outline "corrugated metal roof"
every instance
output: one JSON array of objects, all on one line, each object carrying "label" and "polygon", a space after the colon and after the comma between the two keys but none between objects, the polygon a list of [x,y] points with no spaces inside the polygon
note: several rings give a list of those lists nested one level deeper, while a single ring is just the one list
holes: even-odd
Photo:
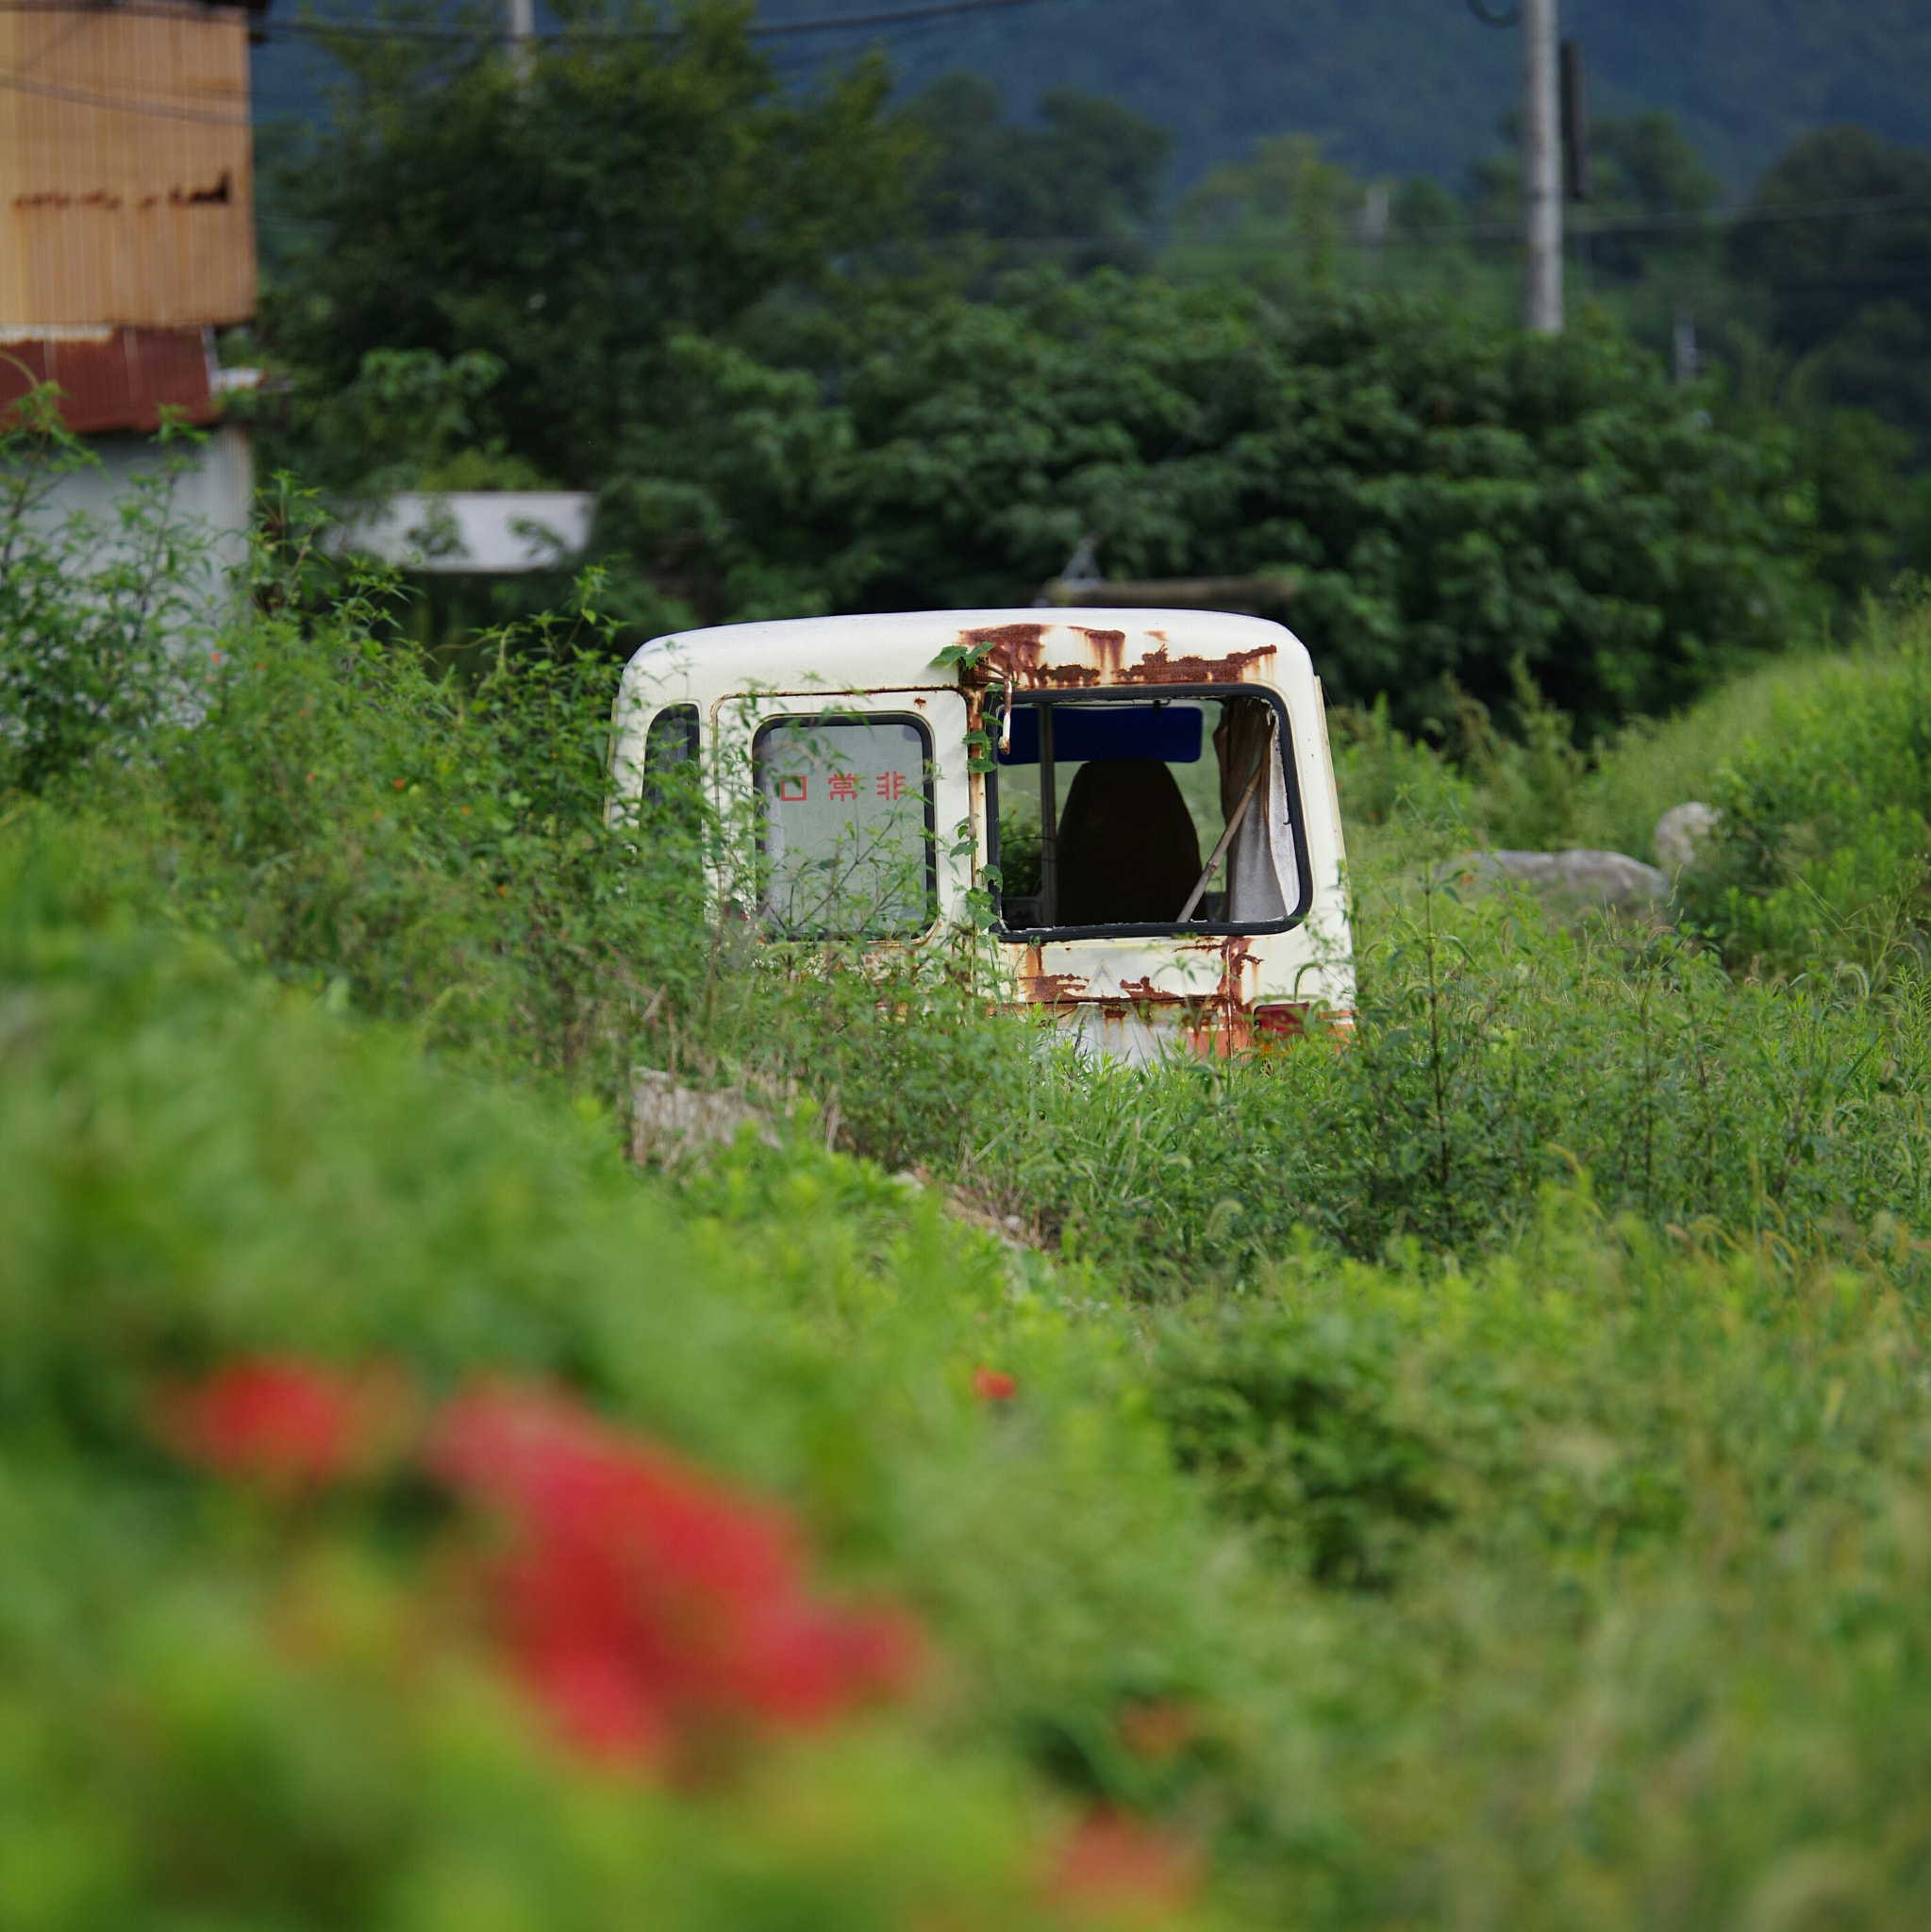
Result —
[{"label": "corrugated metal roof", "polygon": [[67,427],[77,434],[157,430],[163,406],[175,407],[191,424],[207,425],[216,421],[220,408],[211,391],[208,357],[201,329],[117,329],[0,335],[0,413],[41,382],[53,382],[61,391],[61,417]]}]

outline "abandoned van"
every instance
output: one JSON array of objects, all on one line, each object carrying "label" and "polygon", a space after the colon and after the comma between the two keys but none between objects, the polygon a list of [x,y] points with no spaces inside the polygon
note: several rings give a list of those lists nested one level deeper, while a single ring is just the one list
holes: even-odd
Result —
[{"label": "abandoned van", "polygon": [[1321,688],[1303,644],[1278,624],[1200,611],[1022,610],[877,615],[747,624],[685,632],[649,642],[628,663],[615,713],[618,808],[694,760],[707,798],[757,849],[748,886],[714,881],[778,937],[913,939],[989,907],[1017,999],[1040,1006],[1107,1055],[1140,1061],[1173,1042],[1217,1054],[1302,1031],[1314,1009],[1346,1025],[1355,995],[1341,841]]}]

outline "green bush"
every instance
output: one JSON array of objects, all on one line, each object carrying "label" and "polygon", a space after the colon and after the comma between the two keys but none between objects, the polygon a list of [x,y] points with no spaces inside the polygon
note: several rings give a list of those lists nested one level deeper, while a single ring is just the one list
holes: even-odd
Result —
[{"label": "green bush", "polygon": [[97,458],[60,424],[55,389],[41,385],[0,412],[0,796],[18,788],[34,791],[99,759],[126,760],[161,724],[192,713],[226,591],[204,534],[178,515],[174,501],[186,458],[164,453],[190,436],[170,423],[158,440],[165,457],[159,468],[137,479],[108,519],[58,511],[60,481],[99,465]]},{"label": "green bush", "polygon": [[1723,813],[1718,839],[1685,883],[1689,907],[1734,962],[1768,972],[1828,971],[1839,960],[1880,975],[1916,973],[1924,956],[1931,882],[1931,607],[1908,585],[1892,613],[1874,612],[1864,647],[1819,665],[1806,682],[1784,692],[1757,729],[1732,745],[1716,774],[1709,800]]},{"label": "green bush", "polygon": [[[676,787],[608,824],[610,712],[622,673],[595,573],[577,585],[571,611],[487,633],[465,666],[437,665],[408,638],[392,576],[340,574],[318,558],[316,507],[283,483],[238,598],[221,592],[184,625],[179,586],[206,562],[150,491],[129,512],[153,543],[126,600],[146,614],[138,635],[114,599],[129,568],[85,528],[51,538],[21,517],[0,657],[22,726],[0,745],[9,784],[83,806],[115,827],[134,894],[281,977],[414,1027],[423,1042],[503,1076],[551,1078],[624,1108],[639,1062],[782,1097],[806,1071],[853,1141],[896,1164],[955,1153],[990,1061],[973,1028],[985,1021],[984,973],[970,945],[910,955],[879,978],[850,974],[854,948],[774,950],[753,966],[740,920],[707,896],[706,860],[731,877],[748,862],[743,830]],[[80,454],[51,419],[39,447],[9,443],[24,502]],[[907,1003],[931,1016],[924,1027],[898,1024]]]},{"label": "green bush", "polygon": [[1491,708],[1511,701],[1515,659],[1590,740],[1627,715],[1679,706],[1754,653],[1783,647],[1813,600],[1802,561],[1809,517],[1786,442],[1775,433],[1729,434],[1655,361],[1601,326],[1581,325],[1557,341],[1495,336],[1448,307],[1395,296],[1326,297],[1289,310],[1240,287],[1174,288],[1102,273],[1078,283],[1045,275],[1011,278],[990,302],[883,300],[772,324],[755,358],[739,346],[681,339],[677,414],[644,426],[607,494],[605,535],[641,567],[676,575],[713,616],[1026,602],[1092,532],[1107,574],[1126,578],[1283,571],[1300,583],[1289,615],[1337,700],[1366,706],[1385,692],[1403,729],[1456,717],[1452,683]]}]

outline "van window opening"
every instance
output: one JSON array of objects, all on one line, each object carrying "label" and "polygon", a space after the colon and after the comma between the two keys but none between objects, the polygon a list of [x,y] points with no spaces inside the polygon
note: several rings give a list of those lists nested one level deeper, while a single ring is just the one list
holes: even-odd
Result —
[{"label": "van window opening", "polygon": [[646,774],[662,774],[674,767],[695,759],[699,750],[700,716],[697,705],[688,703],[670,706],[659,711],[650,724],[646,736],[644,768]]},{"label": "van window opening", "polygon": [[753,764],[759,820],[759,905],[765,924],[781,938],[878,938],[924,933],[938,917],[932,737],[924,720],[904,715],[846,715],[768,719],[754,735]]},{"label": "van window opening", "polygon": [[1307,913],[1310,885],[1286,710],[1269,695],[1207,689],[1149,698],[1144,693],[1016,694],[1008,743],[996,751],[989,792],[1002,926],[1008,933],[1260,933],[1285,930]]},{"label": "van window opening", "polygon": [[637,805],[642,818],[632,821],[633,825],[647,824],[652,838],[693,841],[700,838],[704,815],[701,768],[698,761],[700,743],[700,714],[697,705],[687,703],[666,707],[653,717],[647,729]]}]

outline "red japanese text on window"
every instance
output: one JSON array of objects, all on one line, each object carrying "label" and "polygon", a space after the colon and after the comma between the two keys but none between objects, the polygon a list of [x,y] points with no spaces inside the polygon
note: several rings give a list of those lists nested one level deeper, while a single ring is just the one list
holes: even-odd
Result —
[{"label": "red japanese text on window", "polygon": [[894,771],[878,774],[875,781],[876,795],[889,800],[896,800],[904,794],[907,781],[903,774]]}]

